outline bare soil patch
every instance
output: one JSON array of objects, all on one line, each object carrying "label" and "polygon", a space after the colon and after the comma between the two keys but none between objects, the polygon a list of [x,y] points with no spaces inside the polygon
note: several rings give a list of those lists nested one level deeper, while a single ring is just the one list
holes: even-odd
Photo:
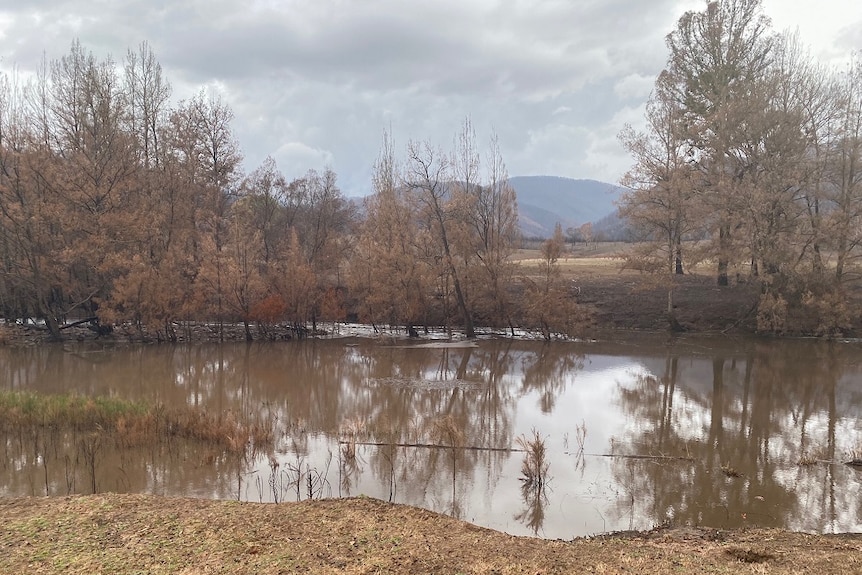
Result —
[{"label": "bare soil patch", "polygon": [[[622,253],[629,248],[626,244],[608,243],[577,247],[558,261],[563,278],[570,283],[573,296],[586,310],[591,319],[591,327],[596,329],[654,331],[668,330],[667,309],[667,289],[656,275],[623,269]],[[674,300],[677,319],[686,331],[701,333],[754,333],[756,329],[755,305],[759,296],[759,289],[755,283],[739,283],[725,287],[717,287],[715,276],[704,269],[675,277]],[[539,250],[521,250],[514,258],[526,268],[538,262]]]},{"label": "bare soil patch", "polygon": [[[577,301],[591,312],[594,326],[606,329],[659,331],[668,329],[667,311],[667,289],[633,271],[617,271],[611,274],[588,271],[575,278],[578,288]],[[755,305],[759,296],[758,287],[748,284],[742,284],[726,287],[717,286],[714,278],[703,275],[688,274],[678,277],[674,293],[675,311],[677,319],[686,331],[701,333],[754,333],[756,329]]]},{"label": "bare soil patch", "polygon": [[612,535],[566,542],[509,536],[420,509],[363,498],[266,504],[109,494],[58,498],[28,498],[0,500],[0,571],[7,573],[224,573],[458,574],[585,573],[722,573],[812,573],[831,574],[862,573],[862,535],[818,536],[767,530],[728,532],[690,528],[656,530],[646,533]]}]

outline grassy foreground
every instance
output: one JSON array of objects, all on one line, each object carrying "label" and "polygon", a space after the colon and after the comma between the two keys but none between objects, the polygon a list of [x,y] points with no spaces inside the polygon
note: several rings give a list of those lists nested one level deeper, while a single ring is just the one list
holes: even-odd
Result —
[{"label": "grassy foreground", "polygon": [[629,573],[760,573],[777,574],[806,573],[835,574],[862,573],[862,535],[814,536],[771,530],[724,532],[692,529],[664,530],[651,533],[561,542],[509,536],[416,508],[363,498],[280,504],[264,504],[109,494],[77,497],[0,499],[0,573],[221,573],[339,573],[356,574],[391,573],[474,574]]}]

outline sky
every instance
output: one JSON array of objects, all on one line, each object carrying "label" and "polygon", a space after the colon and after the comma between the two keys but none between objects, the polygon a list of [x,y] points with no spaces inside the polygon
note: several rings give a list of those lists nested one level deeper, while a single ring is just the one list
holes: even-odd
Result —
[{"label": "sky", "polygon": [[[0,69],[17,68],[22,75],[34,70],[44,55],[50,60],[64,56],[76,38],[99,58],[111,57],[120,64],[128,51],[147,41],[172,85],[174,102],[193,96],[203,88],[220,96],[235,112],[234,131],[244,153],[244,170],[249,173],[271,155],[288,180],[303,176],[308,169],[333,168],[346,195],[370,193],[371,172],[385,131],[390,129],[400,154],[411,139],[449,150],[465,118],[470,117],[482,149],[495,132],[510,175],[552,175],[617,183],[632,162],[616,139],[625,124],[641,125],[645,101],[668,56],[664,40],[684,11],[704,8],[704,0],[261,0],[0,0]],[[776,31],[796,30],[818,60],[837,66],[846,65],[852,50],[862,48],[862,2],[844,0],[762,0]]]}]

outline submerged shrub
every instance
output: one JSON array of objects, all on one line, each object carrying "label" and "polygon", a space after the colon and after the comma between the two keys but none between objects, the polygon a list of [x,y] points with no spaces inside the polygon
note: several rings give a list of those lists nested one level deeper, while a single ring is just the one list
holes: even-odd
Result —
[{"label": "submerged shrub", "polygon": [[524,458],[522,462],[521,477],[525,487],[539,490],[543,489],[547,481],[550,464],[547,458],[547,454],[545,440],[541,437],[536,429],[532,429],[532,438],[528,438],[523,435],[517,438],[516,442],[525,452]]}]

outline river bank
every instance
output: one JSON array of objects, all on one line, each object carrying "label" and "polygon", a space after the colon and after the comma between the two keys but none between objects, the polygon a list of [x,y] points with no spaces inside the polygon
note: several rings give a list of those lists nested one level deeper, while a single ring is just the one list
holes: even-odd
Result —
[{"label": "river bank", "polygon": [[[575,337],[595,337],[596,333],[620,332],[666,332],[668,328],[666,313],[666,290],[634,272],[601,272],[577,273],[575,298],[583,310],[584,322]],[[689,274],[680,278],[675,293],[678,321],[687,333],[729,333],[738,334],[755,333],[757,325],[754,307],[759,293],[754,286],[742,284],[724,288],[718,288],[710,277]],[[251,332],[255,341],[275,340],[280,341],[310,336],[325,337],[408,337],[403,326],[376,326],[321,322],[314,332],[289,325],[269,326],[264,330],[252,325]],[[146,332],[129,325],[118,326],[106,334],[88,323],[66,325],[61,331],[62,342],[98,342],[106,344],[157,343],[166,341],[164,335]],[[245,326],[235,323],[185,322],[174,325],[175,342],[246,341]],[[0,324],[0,344],[24,346],[51,342],[48,331],[38,324]],[[431,326],[428,335],[418,326],[420,337],[440,338],[448,336],[444,326]],[[505,329],[479,329],[480,335],[505,337],[511,334]],[[517,336],[525,339],[540,338],[542,334],[519,331]]]},{"label": "river bank", "polygon": [[580,573],[705,573],[709,574],[754,573],[786,574],[797,573],[841,574],[862,573],[862,535],[809,535],[773,530],[720,531],[687,527],[658,529],[645,533],[626,533],[569,541],[555,541],[510,536],[417,508],[365,498],[340,499],[281,504],[260,504],[136,495],[103,494],[90,496],[0,499],[0,571],[51,573],[320,573],[463,574]]}]

